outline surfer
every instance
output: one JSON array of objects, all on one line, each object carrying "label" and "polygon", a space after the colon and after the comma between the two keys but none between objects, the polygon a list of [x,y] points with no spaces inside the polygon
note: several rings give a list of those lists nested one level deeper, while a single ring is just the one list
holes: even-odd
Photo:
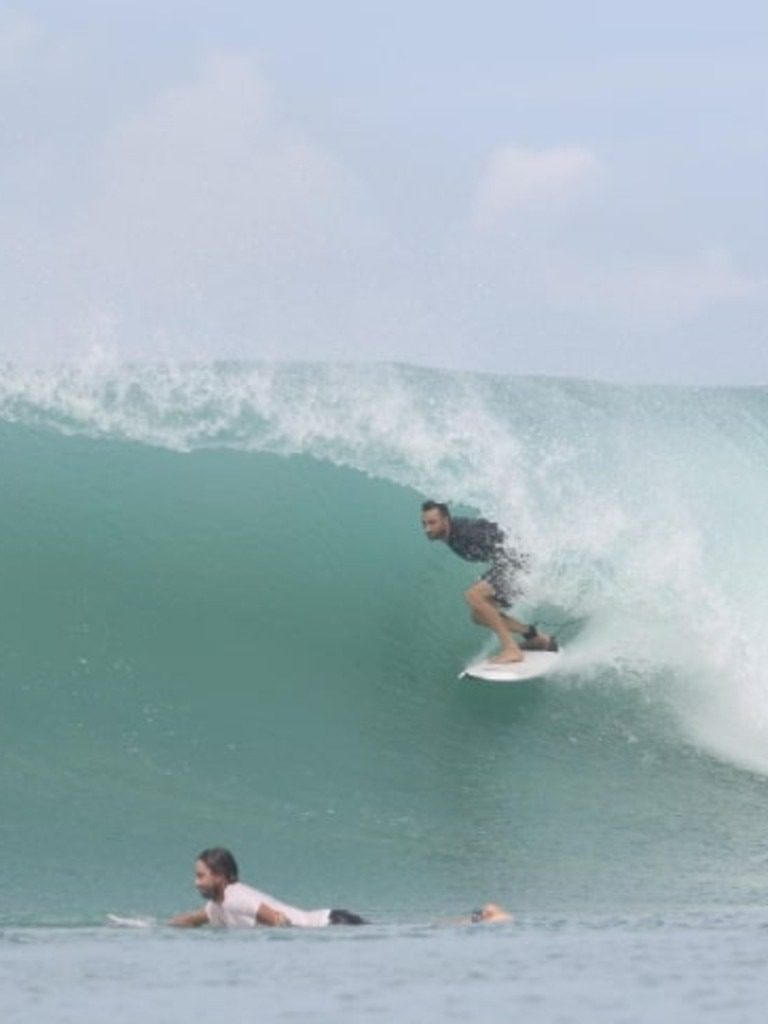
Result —
[{"label": "surfer", "polygon": [[513,916],[497,904],[491,903],[486,903],[480,908],[471,912],[468,919],[468,923],[500,923],[513,921]]},{"label": "surfer", "polygon": [[479,908],[460,918],[456,919],[455,923],[464,924],[472,924],[485,923],[494,924],[514,921],[513,915],[504,910],[500,905],[492,903],[486,903]]},{"label": "surfer", "polygon": [[210,848],[201,852],[195,863],[195,887],[206,902],[203,908],[173,917],[168,923],[176,927],[197,927],[210,924],[216,927],[254,927],[261,925],[272,927],[294,926],[311,928],[342,924],[358,925],[367,923],[359,915],[340,909],[303,910],[286,904],[239,881],[238,865],[232,853],[224,848]]},{"label": "surfer", "polygon": [[462,925],[514,923],[514,916],[498,904],[488,902],[467,913],[457,916],[443,918],[433,923],[440,926],[451,925]]},{"label": "surfer", "polygon": [[[470,609],[472,620],[496,633],[500,643],[500,651],[491,661],[502,664],[517,662],[523,659],[523,650],[557,650],[556,642],[546,634],[538,631],[535,625],[521,623],[506,611],[520,595],[521,591],[515,587],[513,575],[526,567],[527,557],[506,547],[504,533],[497,524],[481,518],[452,517],[447,504],[428,499],[421,505],[421,520],[424,533],[430,541],[443,541],[464,560],[490,563],[487,571],[465,591],[464,597]],[[515,634],[522,636],[524,642],[519,645],[514,638]]]}]

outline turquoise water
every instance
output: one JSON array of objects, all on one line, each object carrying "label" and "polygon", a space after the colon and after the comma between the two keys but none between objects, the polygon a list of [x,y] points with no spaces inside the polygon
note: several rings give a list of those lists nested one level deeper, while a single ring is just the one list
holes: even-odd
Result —
[{"label": "turquoise water", "polygon": [[[318,978],[328,977],[325,1013],[348,1004],[364,1015],[425,1019],[450,991],[459,1015],[482,1020],[480,1008],[509,1000],[535,1019],[659,1019],[660,1000],[733,1021],[751,1019],[764,964],[767,853],[763,817],[768,763],[766,609],[768,394],[764,390],[626,389],[584,382],[448,374],[404,367],[285,366],[95,367],[0,373],[0,523],[4,585],[0,591],[1,770],[0,829],[4,859],[0,960],[17,1019],[96,1020],[137,984],[147,1020],[180,988],[213,1005],[219,964],[245,1008],[255,982],[245,965],[293,988],[289,1002],[269,1020],[317,1014]],[[500,690],[459,681],[456,673],[485,643],[460,600],[474,569],[421,537],[417,509],[426,495],[498,518],[535,557],[521,613],[553,626],[566,645],[562,671],[544,683]],[[346,905],[378,922],[366,936],[180,936],[156,926],[136,934],[104,928],[107,912],[155,919],[196,905],[190,870],[197,850],[216,843],[234,848],[245,880],[300,905]],[[429,923],[489,899],[516,910],[518,925],[500,929],[433,929]],[[703,970],[703,949],[717,950],[722,970]],[[60,970],[37,977],[55,951]],[[582,993],[566,1012],[569,985]]]}]

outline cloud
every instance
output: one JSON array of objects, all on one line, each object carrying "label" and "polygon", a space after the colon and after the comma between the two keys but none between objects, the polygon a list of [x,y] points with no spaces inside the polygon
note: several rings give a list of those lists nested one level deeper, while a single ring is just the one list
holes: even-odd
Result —
[{"label": "cloud", "polygon": [[495,150],[488,159],[476,188],[474,203],[474,223],[481,228],[493,227],[513,214],[532,210],[540,212],[567,204],[596,182],[600,168],[599,160],[588,150],[580,147],[556,147],[538,150],[508,145]]},{"label": "cloud", "polygon": [[256,62],[247,54],[227,52],[209,55],[193,79],[162,91],[135,114],[112,128],[101,142],[90,173],[93,184],[70,235],[61,244],[55,278],[77,335],[93,333],[82,325],[112,324],[111,334],[135,353],[166,343],[168,350],[193,351],[196,345],[264,354],[299,343],[305,356],[339,317],[346,291],[350,311],[356,306],[354,283],[387,234],[367,206],[359,185],[332,153],[286,123],[275,108],[271,92]]},{"label": "cloud", "polygon": [[[657,255],[647,239],[642,253],[636,224],[626,217],[628,193],[636,184],[605,168],[585,147],[554,147],[536,150],[504,145],[490,155],[476,188],[471,223],[474,231],[467,234],[465,275],[482,280],[500,322],[534,322],[559,317],[566,323],[572,314],[582,315],[607,329],[663,330],[690,323],[716,305],[767,299],[768,281],[740,269],[726,245],[712,245],[671,256]],[[600,185],[602,201],[599,205],[587,201]]]},{"label": "cloud", "polygon": [[768,296],[768,281],[739,271],[727,249],[712,246],[676,259],[652,259],[629,261],[615,266],[607,262],[587,264],[571,256],[559,262],[558,290],[561,302],[586,311],[624,319],[628,323],[644,323],[650,326],[689,322],[716,304],[749,300]]},{"label": "cloud", "polygon": [[155,99],[150,107],[113,131],[105,146],[103,189],[91,211],[91,238],[99,244],[114,246],[130,259],[183,266],[198,259],[267,258],[272,262],[324,231],[348,184],[341,168],[329,154],[279,123],[273,113],[269,89],[253,62],[239,54],[217,54],[207,59],[196,81],[166,91]]}]

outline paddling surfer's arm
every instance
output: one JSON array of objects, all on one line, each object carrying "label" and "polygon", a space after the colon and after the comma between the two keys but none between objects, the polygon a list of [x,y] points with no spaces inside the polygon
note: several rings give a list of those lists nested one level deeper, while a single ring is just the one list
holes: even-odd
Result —
[{"label": "paddling surfer's arm", "polygon": [[[286,915],[264,903],[261,903],[255,915],[255,920],[258,924],[270,927],[287,927],[290,923]],[[195,928],[210,924],[209,918],[205,908],[175,916],[168,921],[169,926],[178,927]]]},{"label": "paddling surfer's arm", "polygon": [[290,922],[286,915],[264,903],[259,906],[256,916],[257,923],[270,927],[282,927],[289,926]]},{"label": "paddling surfer's arm", "polygon": [[177,915],[168,921],[169,925],[175,927],[185,927],[189,928],[198,927],[209,924],[209,919],[205,909],[201,909]]}]

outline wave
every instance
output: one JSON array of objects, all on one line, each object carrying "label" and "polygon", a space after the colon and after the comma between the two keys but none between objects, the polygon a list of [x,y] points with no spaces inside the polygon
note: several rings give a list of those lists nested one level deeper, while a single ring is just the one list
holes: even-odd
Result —
[{"label": "wave", "polygon": [[[765,390],[622,388],[588,382],[452,374],[403,366],[248,365],[124,367],[100,365],[33,372],[7,366],[0,375],[0,438],[6,494],[0,516],[6,557],[0,633],[3,651],[4,839],[22,882],[8,912],[17,921],[35,901],[20,865],[61,884],[47,915],[70,914],[76,885],[60,878],[63,863],[86,863],[91,873],[87,907],[144,913],[169,905],[189,851],[216,841],[257,852],[254,881],[299,903],[340,902],[379,909],[471,903],[517,890],[536,908],[579,903],[599,869],[606,901],[683,900],[714,894],[733,848],[712,859],[711,832],[726,826],[741,843],[753,843],[760,780],[728,766],[767,769],[765,641],[758,626],[768,595],[761,568],[766,542],[758,509],[765,506],[768,405]],[[568,642],[564,673],[546,685],[500,694],[456,682],[456,672],[483,641],[467,620],[460,595],[473,569],[419,535],[418,504],[427,495],[496,517],[534,557],[522,612],[553,624]],[[728,884],[732,899],[750,899],[754,881],[743,868]],[[147,861],[155,866],[141,905],[136,903],[137,871]]]}]

